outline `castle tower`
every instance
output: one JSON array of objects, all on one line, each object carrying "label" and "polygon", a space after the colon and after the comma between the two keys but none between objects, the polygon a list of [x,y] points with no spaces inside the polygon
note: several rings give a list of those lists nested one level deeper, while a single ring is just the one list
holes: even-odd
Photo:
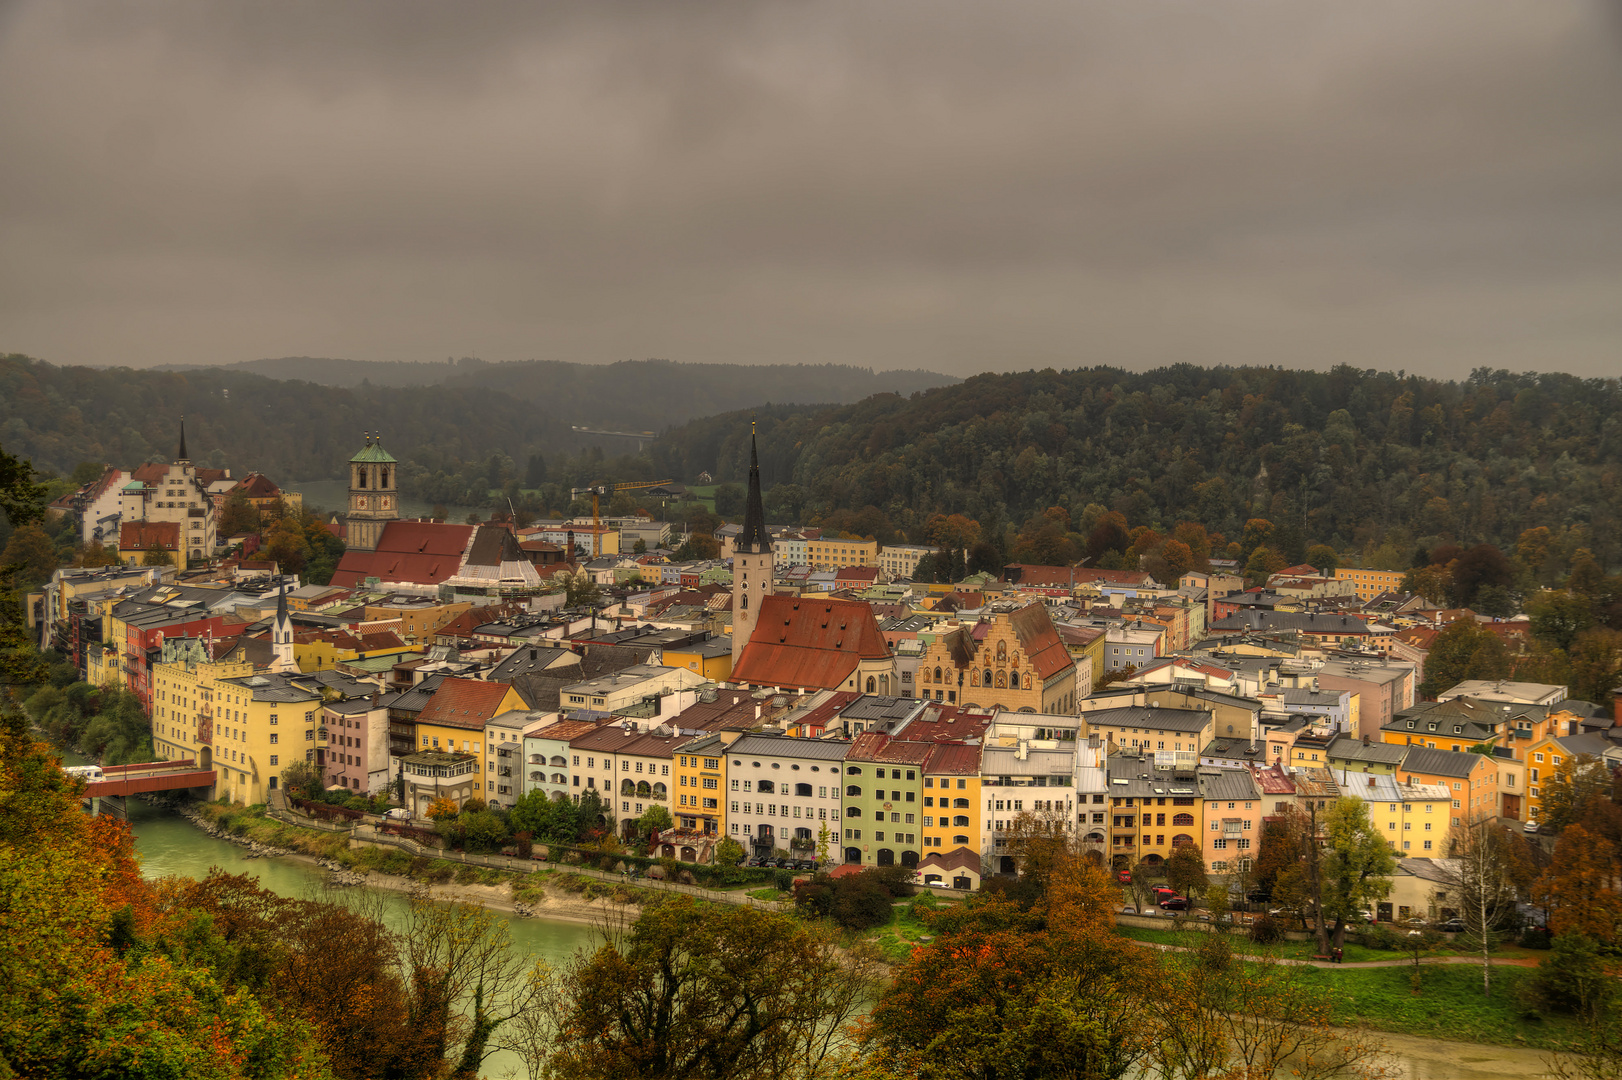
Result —
[{"label": "castle tower", "polygon": [[396,479],[396,460],[381,448],[380,436],[375,440],[367,431],[365,447],[351,459],[350,466],[348,511],[345,516],[347,525],[346,546],[353,550],[375,551],[385,524],[398,518]]},{"label": "castle tower", "polygon": [[744,523],[735,545],[733,561],[733,586],[732,655],[735,668],[756,627],[761,603],[771,593],[774,563],[771,541],[765,525],[761,491],[760,473],[754,427],[752,422],[749,482]]},{"label": "castle tower", "polygon": [[272,628],[273,662],[271,667],[274,672],[288,673],[297,671],[293,637],[293,626],[287,609],[286,588],[281,588],[278,593],[278,602],[277,613]]}]

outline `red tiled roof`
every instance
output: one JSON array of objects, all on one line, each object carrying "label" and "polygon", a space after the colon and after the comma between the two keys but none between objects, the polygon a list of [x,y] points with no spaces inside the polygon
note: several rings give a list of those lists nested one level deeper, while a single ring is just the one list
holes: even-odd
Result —
[{"label": "red tiled roof", "polygon": [[978,775],[981,765],[981,747],[957,742],[934,744],[923,767],[924,774]]},{"label": "red tiled roof", "polygon": [[470,525],[411,521],[394,521],[386,524],[379,539],[377,551],[346,550],[330,583],[342,587],[354,587],[369,577],[377,577],[380,581],[421,584],[439,584],[456,574],[475,527]]},{"label": "red tiled roof", "polygon": [[1293,795],[1296,791],[1295,781],[1277,764],[1266,767],[1251,766],[1251,771],[1259,789],[1265,795]]},{"label": "red tiled roof", "polygon": [[847,691],[839,691],[830,696],[828,700],[815,707],[793,723],[818,730],[825,729],[831,719],[836,717],[843,708],[863,695],[857,692]]},{"label": "red tiled roof", "polygon": [[433,694],[419,716],[419,722],[471,729],[481,729],[487,721],[495,716],[503,700],[512,688],[508,683],[451,677],[444,680]]},{"label": "red tiled roof", "polygon": [[876,581],[879,571],[878,567],[867,567],[851,566],[838,569],[835,577],[835,581],[865,581],[870,583]]},{"label": "red tiled roof", "polygon": [[261,473],[253,472],[241,480],[232,488],[230,494],[241,491],[249,498],[257,498],[268,499],[278,497],[281,492],[280,488]]},{"label": "red tiled roof", "polygon": [[932,868],[953,871],[966,868],[980,872],[982,863],[980,854],[968,848],[960,846],[947,853],[933,852],[918,863],[918,871]]},{"label": "red tiled roof", "polygon": [[150,486],[155,484],[167,476],[169,467],[167,464],[155,463],[148,463],[137,467],[131,474],[132,480],[142,482]]},{"label": "red tiled roof", "polygon": [[1009,618],[1025,652],[1041,678],[1048,679],[1065,669],[1074,667],[1074,662],[1059,635],[1044,604],[1034,603],[1015,611]]},{"label": "red tiled roof", "polygon": [[155,545],[167,551],[178,551],[180,536],[180,522],[157,522],[135,521],[120,524],[119,550],[147,550]]},{"label": "red tiled roof", "polygon": [[597,725],[591,722],[578,720],[564,720],[553,723],[528,737],[535,738],[568,741],[595,729]]},{"label": "red tiled roof", "polygon": [[853,741],[845,759],[851,761],[922,765],[936,745],[932,742],[910,742],[894,738],[886,733],[869,731],[858,734]]},{"label": "red tiled roof", "polygon": [[862,659],[883,659],[891,655],[870,606],[860,602],[771,595],[762,600],[755,630],[734,668],[731,679],[741,683],[780,687],[836,689],[842,687]]},{"label": "red tiled roof", "polygon": [[920,715],[910,721],[893,736],[903,741],[945,743],[981,738],[989,727],[993,718],[991,711],[971,711],[957,706],[929,704]]}]

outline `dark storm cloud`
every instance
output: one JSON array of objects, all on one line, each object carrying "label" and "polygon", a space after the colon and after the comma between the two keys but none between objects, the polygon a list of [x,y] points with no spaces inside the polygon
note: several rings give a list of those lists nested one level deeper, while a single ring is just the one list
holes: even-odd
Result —
[{"label": "dark storm cloud", "polygon": [[95,4],[16,4],[0,13],[0,347],[67,362],[212,362],[288,353],[425,360],[465,354],[600,361],[646,356],[742,362],[841,361],[953,371],[1175,361],[1400,367],[1447,375],[1481,365],[1614,374],[1622,332],[1622,88],[1615,9],[1582,3],[1392,2],[728,4]]}]

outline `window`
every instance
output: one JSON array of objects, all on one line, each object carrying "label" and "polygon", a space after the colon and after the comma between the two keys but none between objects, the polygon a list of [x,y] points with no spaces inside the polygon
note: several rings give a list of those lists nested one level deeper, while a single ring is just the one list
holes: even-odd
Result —
[{"label": "window", "polygon": [[270,766],[275,767],[279,764],[279,755],[270,755],[270,761],[269,759]]},{"label": "window", "polygon": [[279,739],[278,733],[270,733],[269,738],[270,743],[274,744],[278,743]]}]

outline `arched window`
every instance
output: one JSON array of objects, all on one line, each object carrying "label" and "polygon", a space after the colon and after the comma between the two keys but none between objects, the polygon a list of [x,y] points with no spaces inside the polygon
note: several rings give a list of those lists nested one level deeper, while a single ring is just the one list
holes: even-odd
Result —
[{"label": "arched window", "polygon": [[812,785],[804,783],[795,784],[795,795],[798,797],[810,797],[812,794]]},{"label": "arched window", "polygon": [[1172,837],[1172,844],[1173,848],[1192,845],[1194,841],[1192,837],[1186,834],[1178,834]]},{"label": "arched window", "polygon": [[983,673],[983,687],[991,687],[993,684],[993,674],[991,668],[986,668]]},{"label": "arched window", "polygon": [[996,685],[998,689],[1006,688],[1007,683],[1005,674],[1000,671],[997,675]]},{"label": "arched window", "polygon": [[555,767],[563,767],[567,766],[567,761],[562,755],[555,755],[550,758],[548,764]]},{"label": "arched window", "polygon": [[869,675],[866,680],[866,692],[870,694],[874,693],[876,690],[876,677]]},{"label": "arched window", "polygon": [[1182,813],[1173,815],[1172,825],[1176,827],[1190,827],[1194,825],[1194,820],[1193,815],[1186,813]]},{"label": "arched window", "polygon": [[628,779],[623,781],[621,788],[621,795],[634,796],[635,792],[635,783]]},{"label": "arched window", "polygon": [[1009,685],[1011,689],[1019,689],[1020,685],[1020,677],[1017,671],[1012,671],[1009,676]]},{"label": "arched window", "polygon": [[955,815],[952,821],[953,826],[958,827],[966,827],[970,824],[968,816],[963,815]]},{"label": "arched window", "polygon": [[954,835],[951,842],[955,845],[968,845],[970,842],[970,838],[966,835]]},{"label": "arched window", "polygon": [[662,800],[667,797],[667,786],[663,783],[654,783],[652,788],[653,792],[653,798]]},{"label": "arched window", "polygon": [[850,786],[845,790],[848,797],[860,797],[862,793],[861,787],[856,786]]},{"label": "arched window", "polygon": [[636,789],[636,795],[638,798],[645,799],[651,798],[651,785],[644,781],[638,783]]},{"label": "arched window", "polygon": [[356,483],[355,485],[357,489],[364,489],[367,487],[364,467],[356,469]]},{"label": "arched window", "polygon": [[942,670],[938,665],[934,670],[934,681],[938,683],[942,681]]},{"label": "arched window", "polygon": [[386,466],[381,469],[379,487],[385,488],[389,486],[389,470]]},{"label": "arched window", "polygon": [[559,773],[553,773],[551,779],[551,783],[559,785],[566,785],[568,781],[566,775]]},{"label": "arched window", "polygon": [[765,780],[757,781],[757,790],[762,793],[775,793],[773,781]]},{"label": "arched window", "polygon": [[968,809],[970,806],[969,800],[965,798],[959,798],[954,800],[953,806],[957,809]]},{"label": "arched window", "polygon": [[747,610],[749,603],[749,597],[747,592],[742,592],[740,603],[742,610]]},{"label": "arched window", "polygon": [[846,808],[845,814],[846,818],[858,818],[862,816],[862,813],[860,807],[851,806]]}]

